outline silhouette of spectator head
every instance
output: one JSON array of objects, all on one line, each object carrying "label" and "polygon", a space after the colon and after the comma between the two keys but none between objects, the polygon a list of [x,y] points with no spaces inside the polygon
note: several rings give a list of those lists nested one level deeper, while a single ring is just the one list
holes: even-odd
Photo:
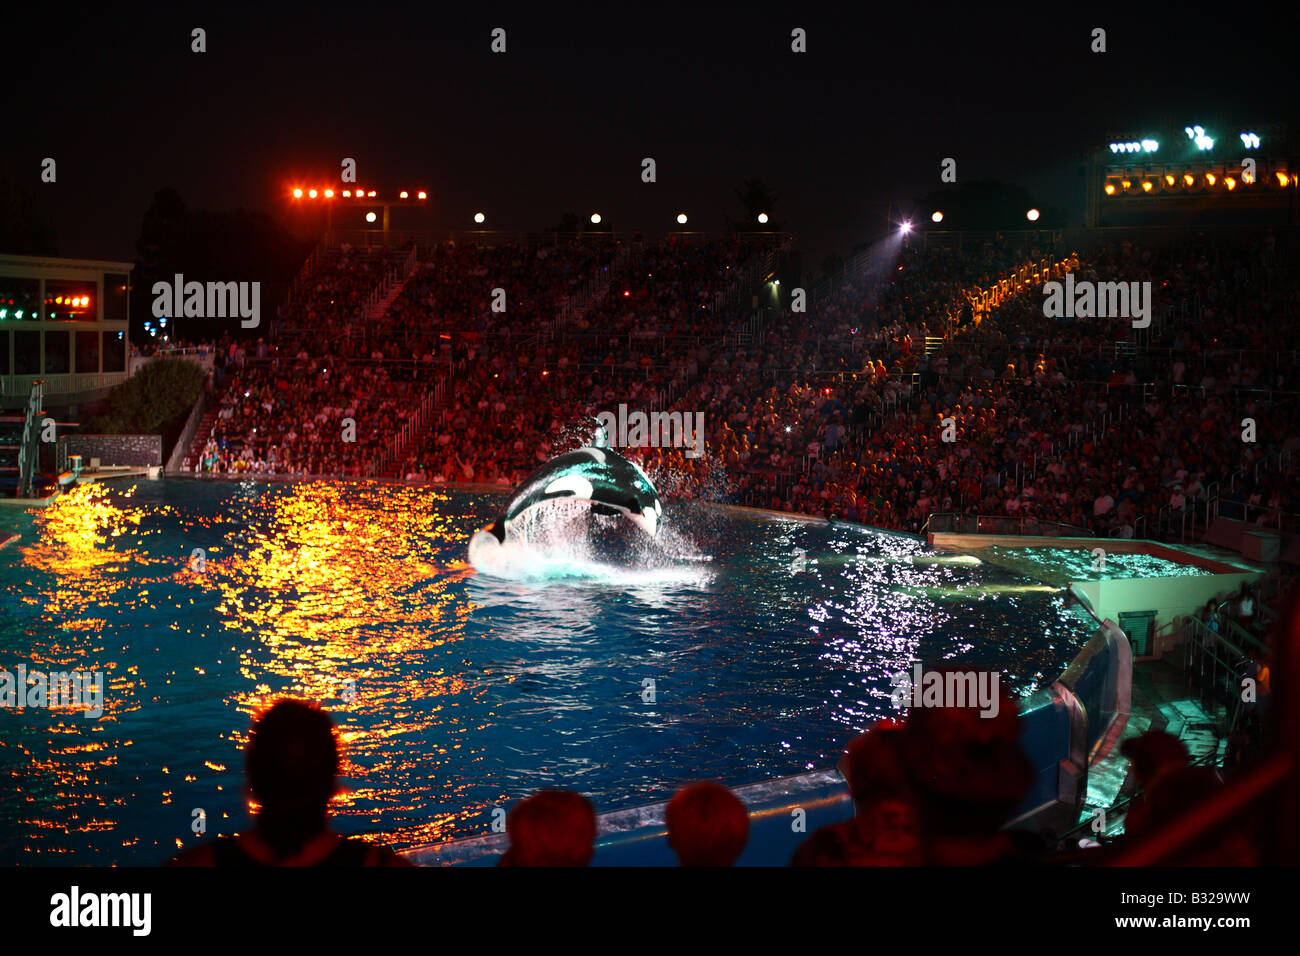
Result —
[{"label": "silhouette of spectator head", "polygon": [[799,846],[791,860],[791,867],[845,867],[857,865],[857,846],[850,833],[846,828],[838,826],[828,826],[819,829],[811,835]]},{"label": "silhouette of spectator head", "polygon": [[597,834],[595,813],[590,801],[571,791],[541,791],[526,798],[514,807],[507,819],[507,830],[510,846],[498,865],[524,867],[547,866],[587,866],[594,854],[594,842]]},{"label": "silhouette of spectator head", "polygon": [[335,792],[339,757],[333,722],[326,713],[313,704],[285,698],[256,718],[246,750],[246,774],[248,787],[260,807],[258,824],[268,842],[281,848],[294,848],[326,827],[328,803]]},{"label": "silhouette of spectator head", "polygon": [[749,827],[748,813],[743,803],[726,787],[714,782],[699,782],[683,788],[675,794],[666,809],[667,839],[682,866],[703,866],[722,867],[734,865],[747,843]]},{"label": "silhouette of spectator head", "polygon": [[848,784],[855,808],[854,824],[838,828],[843,831],[835,837],[815,833],[807,852],[810,858],[822,861],[812,865],[908,865],[920,862],[921,824],[917,795],[902,754],[904,738],[902,722],[886,718],[849,742],[837,767]]},{"label": "silhouette of spectator head", "polygon": [[864,813],[879,801],[889,799],[911,800],[912,796],[912,783],[902,756],[903,722],[886,719],[878,722],[869,730],[850,740],[837,767],[848,784],[857,814]]},{"label": "silhouette of spectator head", "polygon": [[1150,730],[1139,736],[1126,740],[1121,747],[1121,754],[1130,759],[1135,777],[1145,790],[1161,775],[1188,765],[1188,753],[1182,742],[1162,730]]},{"label": "silhouette of spectator head", "polygon": [[[971,693],[960,707],[954,699],[945,702],[950,705],[913,707],[900,737],[902,759],[916,788],[926,835],[977,836],[994,834],[1008,819],[1035,780],[1033,770],[1019,743],[1020,723],[1017,705],[1001,681],[997,683],[996,710],[983,708]],[[943,679],[946,686],[956,686],[968,672],[951,666],[929,669]]]},{"label": "silhouette of spectator head", "polygon": [[[1148,793],[1149,811],[1146,826],[1141,833],[1154,832],[1183,818],[1209,812],[1211,802],[1223,786],[1215,772],[1208,767],[1184,766],[1160,776]],[[1227,818],[1204,833],[1198,841],[1170,857],[1167,862],[1176,866],[1256,866],[1261,862],[1255,830],[1256,818],[1248,814],[1237,814]]]}]

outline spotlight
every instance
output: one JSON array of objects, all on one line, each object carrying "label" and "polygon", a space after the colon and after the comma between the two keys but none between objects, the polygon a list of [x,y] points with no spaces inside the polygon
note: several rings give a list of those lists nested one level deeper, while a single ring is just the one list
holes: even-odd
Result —
[{"label": "spotlight", "polygon": [[485,221],[485,216],[482,212],[478,212],[473,217],[475,222],[481,224]]},{"label": "spotlight", "polygon": [[1176,177],[1172,174],[1167,173],[1164,178],[1167,187],[1173,187],[1176,182]]},{"label": "spotlight", "polygon": [[1152,191],[1154,185],[1152,181],[1148,180],[1144,180],[1141,184],[1143,191],[1148,193]]},{"label": "spotlight", "polygon": [[1116,191],[1116,186],[1112,183],[1106,183],[1104,189],[1107,195],[1114,195]]},{"label": "spotlight", "polygon": [[912,225],[910,221],[904,221],[901,225],[901,232],[905,234],[910,232],[911,226]]},{"label": "spotlight", "polygon": [[376,221],[377,217],[375,212],[371,211],[367,213],[365,218],[367,222],[372,223]]},{"label": "spotlight", "polygon": [[598,213],[592,213],[590,219],[593,224],[600,224],[602,216]]},{"label": "spotlight", "polygon": [[1027,211],[1026,216],[1028,220],[1032,222],[1038,220],[1040,216],[1040,212],[1037,208],[1032,208]]},{"label": "spotlight", "polygon": [[1183,175],[1183,183],[1185,187],[1190,188],[1194,186],[1195,180],[1193,175],[1189,173]]},{"label": "spotlight", "polygon": [[765,213],[760,213],[757,217],[757,221],[761,224],[766,224],[768,221],[768,215]]},{"label": "spotlight", "polygon": [[417,200],[425,200],[427,197],[427,193],[424,191],[417,191]]},{"label": "spotlight", "polygon": [[1214,173],[1207,173],[1205,177],[1207,185],[1211,186],[1211,187],[1215,185],[1217,181],[1217,178]]},{"label": "spotlight", "polygon": [[351,191],[349,190],[342,191],[342,196],[346,198],[351,198]]},{"label": "spotlight", "polygon": [[932,214],[931,218],[933,222],[938,223],[942,221],[944,217],[942,212],[937,210]]},{"label": "spotlight", "polygon": [[316,189],[312,189],[308,191],[308,197],[314,199],[316,198],[318,194]]},{"label": "spotlight", "polygon": [[371,198],[375,198],[376,196],[376,191],[374,190],[370,190],[367,195]]},{"label": "spotlight", "polygon": [[1230,191],[1234,190],[1237,184],[1235,178],[1228,176],[1224,178],[1224,186]]},{"label": "spotlight", "polygon": [[300,188],[295,188],[293,191],[293,198],[302,198],[303,194],[303,190]]},{"label": "spotlight", "polygon": [[1282,188],[1286,188],[1290,183],[1290,178],[1286,172],[1282,171],[1277,171],[1275,174],[1279,184]]},{"label": "spotlight", "polygon": [[399,193],[399,199],[405,200],[409,198],[409,193],[405,189]]},{"label": "spotlight", "polygon": [[325,189],[324,194],[325,198],[333,198],[335,192],[331,189]]},{"label": "spotlight", "polygon": [[676,218],[679,224],[684,225],[688,222],[688,217],[684,212],[678,214]]}]

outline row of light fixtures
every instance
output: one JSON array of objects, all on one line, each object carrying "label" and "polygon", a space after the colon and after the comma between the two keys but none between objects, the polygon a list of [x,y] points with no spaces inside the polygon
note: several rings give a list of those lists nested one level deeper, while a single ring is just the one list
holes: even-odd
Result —
[{"label": "row of light fixtures", "polygon": [[[1199,173],[1185,172],[1180,175],[1169,172],[1156,176],[1127,176],[1108,179],[1103,188],[1107,196],[1126,194],[1151,194],[1160,189],[1167,192],[1197,189],[1200,185],[1211,190],[1221,184],[1228,192],[1234,191],[1239,185],[1252,185],[1256,178],[1244,169],[1239,175],[1223,174],[1210,171]],[[1276,170],[1273,177],[1279,187],[1286,188],[1294,182],[1294,178],[1285,170]]]},{"label": "row of light fixtures", "polygon": [[[332,188],[318,189],[314,188],[304,189],[296,186],[292,191],[293,198],[298,199],[306,198],[313,199],[321,198],[330,199],[336,197],[336,191]],[[352,189],[346,189],[341,191],[342,198],[371,199],[377,198],[377,190]],[[427,199],[427,191],[420,190],[415,192],[415,198],[421,201]],[[410,191],[404,190],[399,193],[399,200],[410,200]]]},{"label": "row of light fixtures", "polygon": [[[1026,219],[1031,222],[1036,222],[1040,217],[1040,211],[1036,208],[1032,208],[1026,211]],[[932,213],[931,218],[932,222],[936,223],[941,223],[944,218],[944,212],[937,210]],[[910,230],[910,223],[904,223],[905,227],[903,231],[905,232]]]}]

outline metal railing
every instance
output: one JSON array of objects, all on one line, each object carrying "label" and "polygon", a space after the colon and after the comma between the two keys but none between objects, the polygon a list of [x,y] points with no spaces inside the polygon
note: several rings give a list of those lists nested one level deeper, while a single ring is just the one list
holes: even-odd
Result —
[{"label": "metal railing", "polygon": [[39,457],[40,444],[39,435],[40,427],[39,418],[43,411],[44,384],[40,379],[31,384],[27,402],[25,407],[23,432],[18,451],[18,478],[16,498],[28,498],[32,496],[34,479]]},{"label": "metal railing", "polygon": [[43,394],[62,395],[104,390],[126,381],[130,377],[126,371],[116,372],[104,372],[16,375],[0,376],[0,394],[7,398],[27,395],[35,382],[43,382]]},{"label": "metal railing", "polygon": [[174,446],[165,466],[165,473],[172,473],[184,470],[183,465],[191,450],[191,445],[207,407],[207,395],[204,391],[198,397]]},{"label": "metal railing", "polygon": [[418,406],[393,436],[389,439],[379,457],[368,464],[366,473],[370,477],[378,477],[386,475],[394,464],[400,464],[405,453],[411,442],[425,430],[433,419],[435,411],[441,403],[444,395],[443,383],[440,381],[433,389],[426,393]]},{"label": "metal railing", "polygon": [[984,534],[998,534],[1055,537],[1094,537],[1093,533],[1087,529],[1061,522],[1034,518],[942,512],[929,514],[923,529],[931,533]]},{"label": "metal railing", "polygon": [[1222,708],[1224,720],[1222,736],[1227,736],[1234,728],[1240,716],[1240,681],[1245,675],[1249,658],[1246,646],[1258,646],[1258,641],[1248,634],[1249,645],[1237,634],[1229,633],[1234,629],[1246,635],[1235,623],[1225,618],[1218,622],[1219,631],[1214,630],[1196,617],[1190,616],[1183,619],[1179,634],[1184,649],[1183,660],[1185,686],[1190,694],[1195,694],[1211,714]]}]

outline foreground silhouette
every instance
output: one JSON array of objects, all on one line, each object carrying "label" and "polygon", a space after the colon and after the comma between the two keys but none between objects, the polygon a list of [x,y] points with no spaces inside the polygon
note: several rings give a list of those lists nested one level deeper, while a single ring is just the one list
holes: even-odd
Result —
[{"label": "foreground silhouette", "polygon": [[683,788],[676,793],[666,807],[667,841],[676,854],[681,866],[696,867],[726,867],[734,865],[744,849],[748,839],[749,829],[748,812],[743,802],[724,786],[715,782],[699,782]]},{"label": "foreground silhouette", "polygon": [[295,700],[282,700],[255,721],[245,753],[247,786],[260,808],[251,831],[231,837],[218,837],[179,854],[168,865],[179,866],[254,867],[258,866],[317,867],[410,866],[409,862],[388,849],[339,834],[329,827],[328,802],[337,791],[338,751],[332,718],[315,706]]},{"label": "foreground silhouette", "polygon": [[527,797],[514,807],[506,819],[510,847],[498,862],[498,866],[529,867],[584,867],[592,860],[597,832],[595,812],[591,803],[578,794],[568,791],[544,790]]}]

